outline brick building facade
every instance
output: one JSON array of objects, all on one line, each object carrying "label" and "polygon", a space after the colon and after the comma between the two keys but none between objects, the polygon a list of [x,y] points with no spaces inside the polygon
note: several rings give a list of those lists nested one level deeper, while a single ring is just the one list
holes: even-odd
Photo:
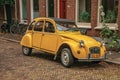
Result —
[{"label": "brick building facade", "polygon": [[[65,18],[70,19],[75,21],[79,28],[80,27],[84,28],[88,29],[88,30],[87,34],[90,35],[95,36],[99,36],[99,32],[101,29],[102,28],[101,23],[100,5],[102,4],[104,8],[105,13],[106,15],[104,16],[109,16],[108,14],[112,13],[112,14],[115,18],[116,19],[110,22],[107,22],[107,23],[110,27],[110,29],[115,29],[115,25],[116,27],[117,25],[119,34],[120,34],[120,0],[87,0],[15,0],[16,12],[15,10],[16,16],[15,18],[19,19],[21,22],[25,20],[27,20],[29,24],[34,18],[39,17],[50,17]],[[0,17],[1,17],[2,14],[4,16],[3,14],[0,13]],[[88,18],[84,16],[84,15],[88,16]],[[1,10],[3,10],[2,8]],[[83,16],[83,20],[82,18]]]}]

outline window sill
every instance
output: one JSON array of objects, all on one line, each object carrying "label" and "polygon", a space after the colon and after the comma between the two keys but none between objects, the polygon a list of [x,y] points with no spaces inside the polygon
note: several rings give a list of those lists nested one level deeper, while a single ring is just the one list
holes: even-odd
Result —
[{"label": "window sill", "polygon": [[[118,30],[118,25],[115,23],[106,23],[111,30]],[[93,29],[100,30],[102,29],[102,24],[101,23],[96,27]]]},{"label": "window sill", "polygon": [[28,24],[28,20],[22,20],[21,19],[20,24],[24,24],[27,25]]},{"label": "window sill", "polygon": [[91,29],[91,23],[87,23],[79,22],[77,24],[78,28],[82,28]]}]

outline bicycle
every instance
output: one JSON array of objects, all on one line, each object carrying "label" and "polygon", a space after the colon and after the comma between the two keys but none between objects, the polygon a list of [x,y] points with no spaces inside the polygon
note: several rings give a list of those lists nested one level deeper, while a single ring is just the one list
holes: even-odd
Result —
[{"label": "bicycle", "polygon": [[20,23],[18,22],[20,21],[16,20],[14,21],[13,22],[13,23],[10,28],[10,33],[13,34],[19,34],[24,35],[27,28],[27,24],[24,22],[25,23]]},{"label": "bicycle", "polygon": [[2,25],[0,27],[0,32],[3,33],[7,33],[8,31],[8,25],[6,20],[4,20]]}]

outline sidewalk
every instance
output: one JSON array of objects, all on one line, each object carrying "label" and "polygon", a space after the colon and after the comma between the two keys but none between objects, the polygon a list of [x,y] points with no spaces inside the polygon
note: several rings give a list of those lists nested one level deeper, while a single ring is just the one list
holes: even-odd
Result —
[{"label": "sidewalk", "polygon": [[108,51],[106,62],[117,64],[119,64],[120,66],[120,50],[119,52],[111,51],[113,52]]},{"label": "sidewalk", "polygon": [[[119,64],[120,66],[120,51],[118,52],[112,51],[108,51],[107,58],[105,61],[109,63]],[[18,43],[20,43],[20,41],[22,37],[22,35],[14,34],[15,35],[8,34],[10,33],[2,34],[0,32],[0,39],[4,39],[10,41]]]}]

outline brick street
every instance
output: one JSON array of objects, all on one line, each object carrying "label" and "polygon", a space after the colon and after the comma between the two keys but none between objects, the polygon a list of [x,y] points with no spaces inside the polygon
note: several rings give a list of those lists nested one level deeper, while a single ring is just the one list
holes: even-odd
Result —
[{"label": "brick street", "polygon": [[45,54],[42,53],[34,50],[31,56],[24,56],[22,55],[21,46],[17,43],[11,42],[4,40],[0,39],[0,79],[3,80],[120,80],[120,67],[119,65],[104,63],[106,62],[102,62],[98,64],[85,63],[79,62],[75,62],[75,64],[70,68],[64,68],[61,64],[59,60],[58,61],[54,61],[53,58],[54,57],[53,55]]}]

